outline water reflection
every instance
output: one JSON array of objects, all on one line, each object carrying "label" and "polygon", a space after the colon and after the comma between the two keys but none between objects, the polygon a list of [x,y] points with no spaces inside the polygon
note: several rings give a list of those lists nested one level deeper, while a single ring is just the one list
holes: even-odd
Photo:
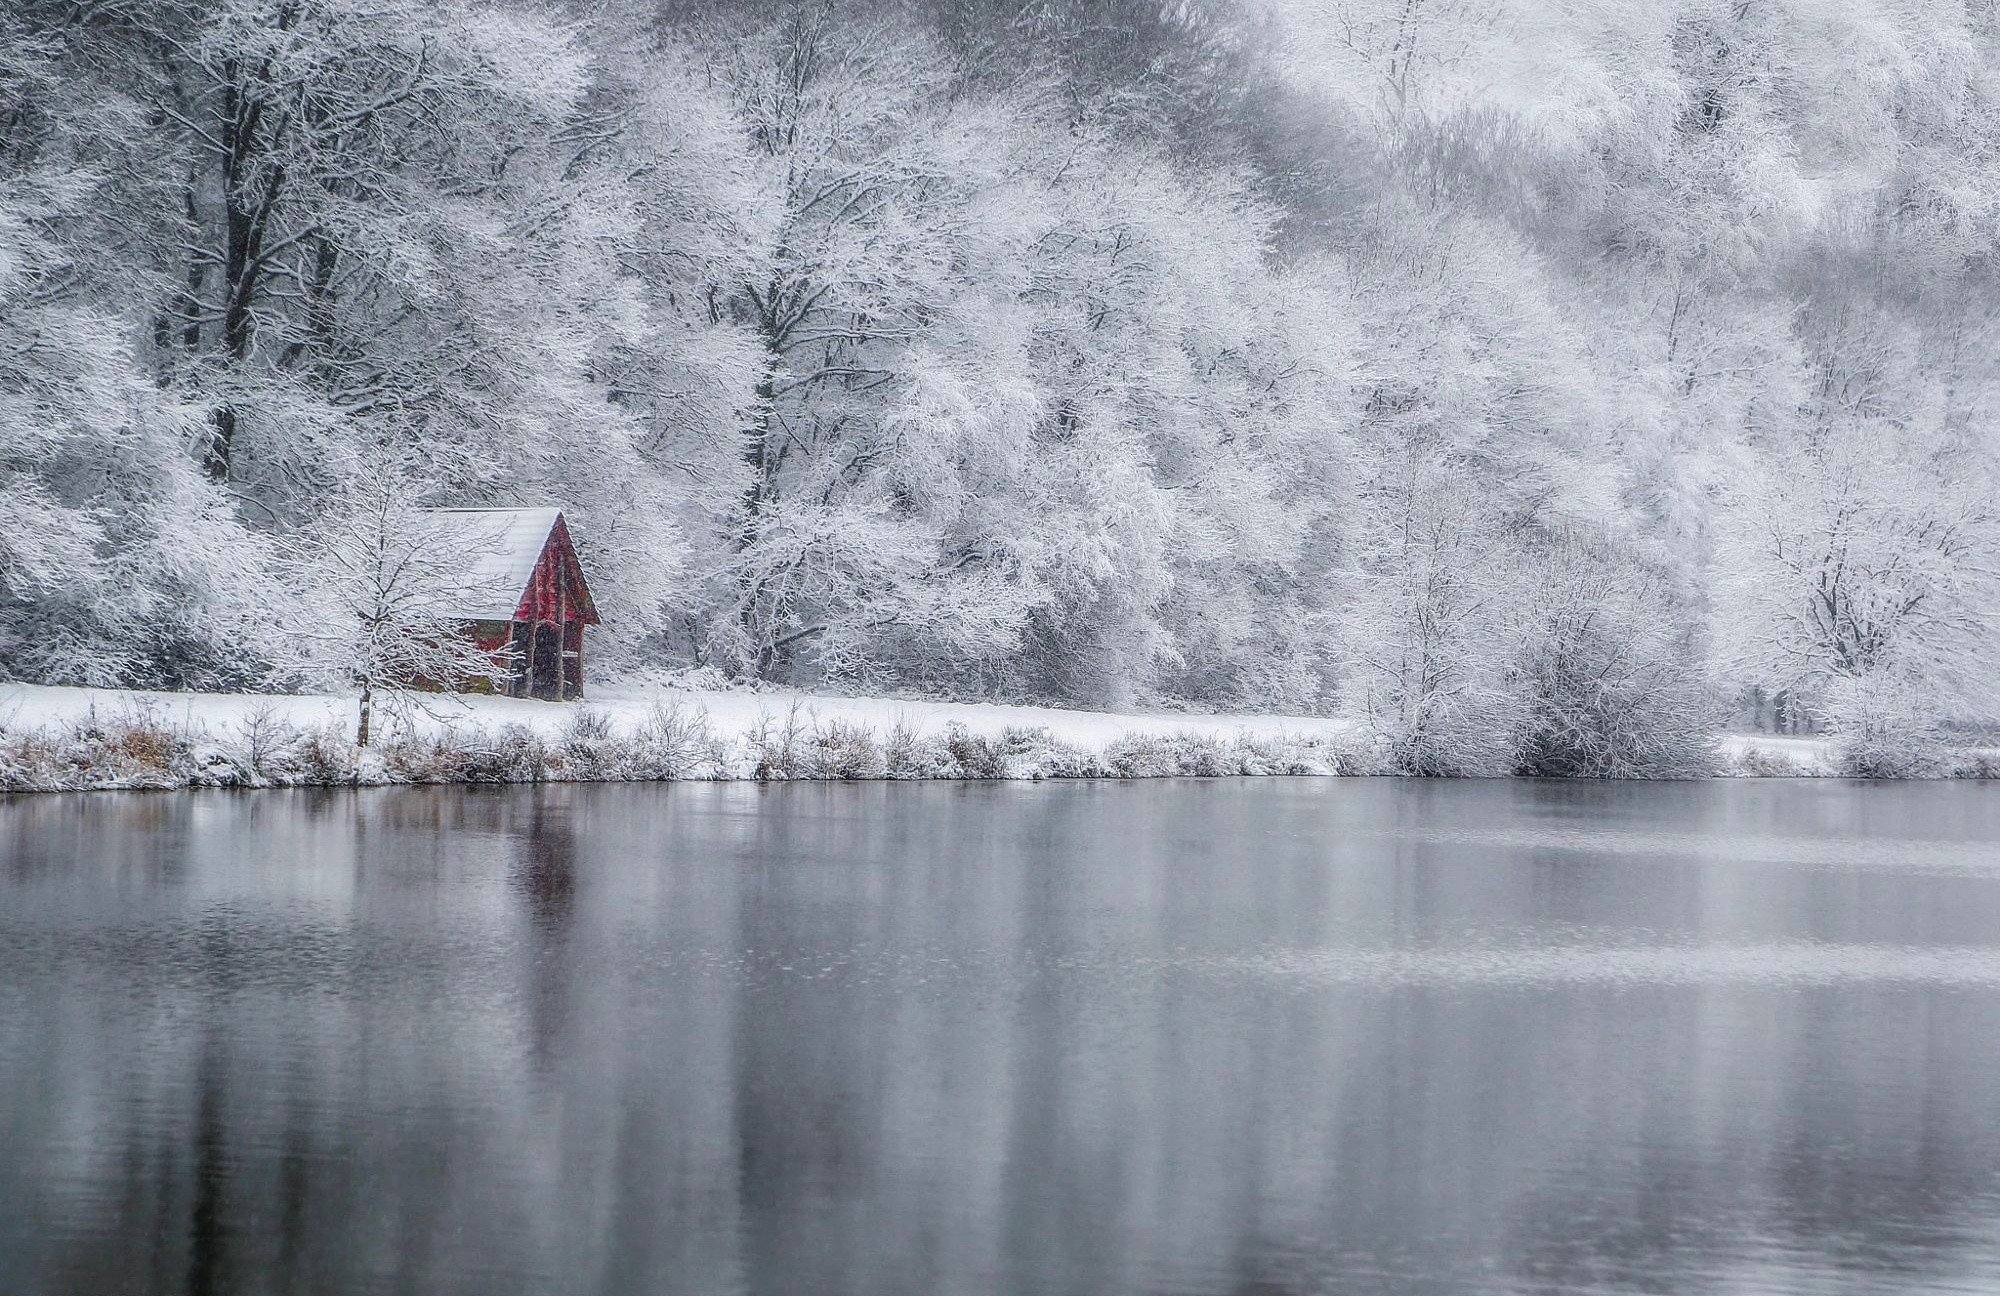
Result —
[{"label": "water reflection", "polygon": [[527,999],[534,1058],[544,1068],[558,1060],[563,1042],[560,1035],[569,998],[570,962],[567,946],[576,886],[576,841],[568,804],[544,792],[532,801],[521,830],[504,840],[516,858],[509,880],[519,898],[527,920],[523,943],[529,954]]},{"label": "water reflection", "polygon": [[1759,783],[1644,786],[1276,781],[1066,786],[543,788],[14,799],[0,810],[0,1289],[12,1292],[1350,1293],[1991,1290],[2000,1283],[2000,849],[2000,789]]}]

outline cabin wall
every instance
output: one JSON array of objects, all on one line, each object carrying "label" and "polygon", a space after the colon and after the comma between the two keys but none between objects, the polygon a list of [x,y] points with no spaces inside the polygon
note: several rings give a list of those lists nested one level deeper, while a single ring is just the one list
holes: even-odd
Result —
[{"label": "cabin wall", "polygon": [[[512,623],[498,620],[478,620],[460,623],[458,633],[471,641],[480,649],[495,656],[496,663],[509,642]],[[454,691],[468,694],[487,695],[500,694],[515,695],[510,682],[479,678],[466,681],[455,689],[449,689],[439,681],[423,676],[412,676],[397,681],[401,687],[427,692],[441,692]]]},{"label": "cabin wall", "polygon": [[582,696],[583,677],[582,660],[583,621],[570,617],[566,619],[522,620],[513,623],[513,641],[516,646],[517,659],[511,692],[513,696],[530,696],[553,701],[574,700]]},{"label": "cabin wall", "polygon": [[[559,523],[542,552],[517,609],[517,642],[525,649],[518,679],[518,696],[540,696],[550,700],[571,700],[581,697],[583,689],[583,627],[595,617],[567,540],[567,535]],[[534,626],[551,626],[553,636],[535,634]],[[550,652],[557,655],[553,664],[541,659]]]}]

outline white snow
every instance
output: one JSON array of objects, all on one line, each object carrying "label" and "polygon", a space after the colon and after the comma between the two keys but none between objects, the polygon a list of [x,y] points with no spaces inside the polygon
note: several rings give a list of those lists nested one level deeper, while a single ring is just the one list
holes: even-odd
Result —
[{"label": "white snow", "polygon": [[1753,753],[1765,757],[1782,757],[1804,771],[1829,770],[1833,763],[1833,743],[1827,738],[1796,737],[1767,734],[1733,733],[1721,736],[1719,743],[1725,761],[1735,766]]},{"label": "white snow", "polygon": [[[1098,754],[1125,738],[1189,736],[1219,739],[1359,740],[1361,736],[1349,720],[1298,715],[1080,711],[1045,707],[819,695],[777,689],[727,690],[648,685],[598,685],[584,703],[563,704],[490,696],[399,693],[378,704],[389,723],[419,734],[488,731],[519,724],[548,737],[560,734],[581,707],[605,714],[613,731],[630,733],[660,706],[675,709],[688,719],[704,718],[714,736],[741,748],[752,735],[794,724],[806,731],[838,724],[857,726],[882,739],[898,728],[920,737],[939,736],[954,724],[979,737],[999,738],[1009,729],[1040,729],[1067,746]],[[86,719],[142,718],[219,738],[240,734],[259,715],[304,728],[354,729],[357,703],[352,696],[190,693],[0,683],[0,732],[59,731]],[[1732,732],[1718,738],[1724,770],[1744,771],[1754,755],[1766,771],[1825,776],[1837,767],[1830,739]]]},{"label": "white snow", "polygon": [[[603,711],[618,730],[636,726],[657,703],[707,715],[718,736],[736,737],[786,721],[795,709],[801,724],[857,723],[881,735],[900,725],[920,735],[939,734],[954,722],[979,736],[996,737],[1010,727],[1045,727],[1056,740],[1097,751],[1122,737],[1185,734],[1218,737],[1332,737],[1352,732],[1345,722],[1328,718],[1259,714],[1222,715],[1090,712],[1038,707],[823,696],[784,691],[718,691],[650,685],[596,688],[583,704],[561,704],[503,697],[414,694],[398,696],[386,706],[418,732],[522,724],[551,735],[561,729],[580,705]],[[303,726],[353,726],[356,701],[347,696],[181,693],[0,683],[0,729],[28,730],[60,727],[92,715],[108,718],[138,712],[160,721],[217,732],[238,731],[252,715],[265,714]]]}]

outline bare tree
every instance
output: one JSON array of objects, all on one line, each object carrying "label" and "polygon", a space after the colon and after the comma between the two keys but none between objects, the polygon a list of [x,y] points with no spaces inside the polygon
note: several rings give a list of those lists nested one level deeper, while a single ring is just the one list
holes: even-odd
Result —
[{"label": "bare tree", "polygon": [[285,567],[297,585],[309,616],[294,627],[301,646],[301,663],[358,687],[356,744],[367,747],[373,734],[377,695],[420,687],[452,690],[483,680],[499,681],[510,670],[506,652],[481,649],[466,633],[466,609],[492,599],[492,581],[477,577],[477,538],[417,505],[423,484],[400,465],[391,463],[362,473],[318,524],[283,545]]}]

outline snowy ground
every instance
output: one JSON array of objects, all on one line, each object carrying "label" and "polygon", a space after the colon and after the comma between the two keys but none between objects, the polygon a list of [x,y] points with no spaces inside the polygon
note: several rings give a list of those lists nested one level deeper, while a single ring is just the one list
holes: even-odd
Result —
[{"label": "snowy ground", "polygon": [[1733,733],[1721,736],[1719,744],[1726,766],[1730,768],[1742,768],[1747,758],[1758,757],[1789,763],[1801,774],[1829,772],[1833,767],[1833,747],[1828,739]]},{"label": "snowy ground", "polygon": [[1357,735],[1340,722],[1313,717],[1082,712],[1045,708],[664,687],[599,688],[585,704],[560,705],[504,698],[400,694],[378,704],[373,745],[355,748],[356,704],[351,697],[185,694],[0,684],[0,788],[28,791],[205,786],[252,787],[363,783],[584,781],[677,778],[1046,778],[1372,772]]},{"label": "snowy ground", "polygon": [[[1324,718],[1270,715],[1211,715],[1090,712],[1034,707],[818,696],[779,691],[737,692],[645,686],[596,689],[583,704],[560,704],[505,698],[420,695],[391,702],[400,720],[420,732],[522,724],[549,735],[560,731],[580,705],[604,712],[616,728],[631,729],[659,703],[706,714],[717,734],[732,736],[783,723],[795,707],[803,724],[852,723],[883,734],[899,725],[922,735],[938,734],[955,722],[978,736],[997,737],[1009,728],[1044,728],[1058,741],[1094,751],[1127,736],[1180,735],[1331,738],[1351,732],[1343,722]],[[0,731],[62,727],[94,715],[106,719],[136,714],[179,727],[217,732],[239,731],[251,716],[263,712],[305,728],[355,724],[355,701],[352,697],[175,693],[0,684]]]},{"label": "snowy ground", "polygon": [[[1332,738],[1352,735],[1352,726],[1334,718],[1261,714],[1204,715],[1183,713],[1093,712],[1040,707],[824,696],[771,690],[757,692],[683,689],[663,685],[598,688],[583,705],[607,713],[616,727],[631,727],[658,703],[706,713],[718,733],[742,735],[765,723],[782,723],[795,707],[805,724],[847,722],[884,732],[901,725],[921,734],[937,734],[955,722],[976,734],[995,738],[1009,728],[1045,728],[1056,740],[1094,750],[1125,736],[1191,733],[1223,738],[1238,736]],[[239,729],[247,718],[262,711],[305,728],[354,723],[354,698],[320,695],[204,694],[73,688],[0,682],[0,731],[63,726],[93,715],[107,718],[136,713],[189,728]],[[422,732],[519,723],[552,734],[566,724],[578,705],[492,697],[426,697],[390,704],[405,722]],[[1720,739],[1724,757],[1734,761],[1752,752],[1787,758],[1806,767],[1824,763],[1831,749],[1825,739],[1730,733]]]},{"label": "snowy ground", "polygon": [[[550,738],[560,735],[583,708],[605,716],[613,733],[630,734],[663,706],[695,721],[730,747],[747,770],[754,761],[752,736],[790,726],[805,732],[843,725],[864,729],[878,740],[895,731],[935,738],[955,729],[996,741],[1010,730],[1040,730],[1056,743],[1095,755],[1130,740],[1189,738],[1359,747],[1359,737],[1346,722],[1320,717],[1256,714],[1228,715],[1077,711],[1052,708],[809,695],[782,691],[727,691],[651,686],[601,687],[581,706],[492,697],[406,696],[384,702],[377,729],[385,736],[480,735],[519,725]],[[0,684],[0,732],[19,734],[72,731],[83,721],[143,720],[181,733],[227,740],[244,735],[259,716],[304,729],[351,733],[356,719],[353,697],[174,693]],[[1730,733],[1719,741],[1726,770],[1763,774],[1826,774],[1834,768],[1826,740]]]}]

